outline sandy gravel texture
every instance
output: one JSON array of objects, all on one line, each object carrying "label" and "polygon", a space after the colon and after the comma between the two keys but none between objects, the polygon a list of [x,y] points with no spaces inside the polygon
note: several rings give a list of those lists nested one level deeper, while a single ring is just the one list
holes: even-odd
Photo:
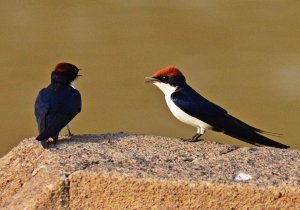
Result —
[{"label": "sandy gravel texture", "polygon": [[[241,148],[226,144],[221,144],[211,141],[203,141],[194,143],[181,141],[181,139],[156,136],[134,135],[123,133],[109,134],[80,135],[70,138],[62,138],[55,149],[44,150],[34,138],[26,139],[0,160],[0,209],[122,209],[201,209],[205,208],[216,209],[300,209],[300,150],[284,150],[266,147]],[[251,176],[250,180],[237,182],[234,178],[241,172]]]}]

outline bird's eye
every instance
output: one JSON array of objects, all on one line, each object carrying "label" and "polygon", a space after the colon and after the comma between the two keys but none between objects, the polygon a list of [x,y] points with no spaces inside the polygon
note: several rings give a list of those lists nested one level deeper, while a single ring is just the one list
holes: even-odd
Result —
[{"label": "bird's eye", "polygon": [[166,82],[169,78],[166,76],[162,76],[161,79],[162,82]]}]

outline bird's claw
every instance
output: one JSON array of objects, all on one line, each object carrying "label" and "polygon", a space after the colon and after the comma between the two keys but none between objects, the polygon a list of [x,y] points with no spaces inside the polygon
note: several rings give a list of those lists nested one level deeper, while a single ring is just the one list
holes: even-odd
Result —
[{"label": "bird's claw", "polygon": [[201,141],[203,140],[198,138],[196,139],[192,139],[194,138],[188,139],[184,138],[180,138],[180,140],[187,142],[196,142]]},{"label": "bird's claw", "polygon": [[52,138],[48,139],[50,140],[41,140],[41,145],[44,146],[42,147],[46,149],[51,147],[52,144],[54,148],[55,147],[57,142],[58,141]]},{"label": "bird's claw", "polygon": [[190,142],[197,142],[203,140],[199,138],[203,135],[199,133],[196,133],[190,140]]},{"label": "bird's claw", "polygon": [[189,139],[189,142],[198,142],[203,140],[204,139],[196,138],[191,138],[193,139]]}]

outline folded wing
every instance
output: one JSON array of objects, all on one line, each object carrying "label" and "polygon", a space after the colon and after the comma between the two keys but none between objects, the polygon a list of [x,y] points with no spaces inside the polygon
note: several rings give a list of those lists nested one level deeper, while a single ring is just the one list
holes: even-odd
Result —
[{"label": "folded wing", "polygon": [[280,148],[289,148],[288,146],[277,142],[273,140],[259,134],[260,133],[271,134],[275,136],[280,135],[273,133],[267,132],[251,126],[228,114],[226,110],[209,101],[200,95],[195,91],[189,87],[188,94],[185,91],[187,90],[179,90],[174,92],[171,96],[172,101],[181,109],[188,114],[203,121],[212,126],[215,130],[220,131],[228,135],[251,144],[258,145],[263,145],[275,147]]}]

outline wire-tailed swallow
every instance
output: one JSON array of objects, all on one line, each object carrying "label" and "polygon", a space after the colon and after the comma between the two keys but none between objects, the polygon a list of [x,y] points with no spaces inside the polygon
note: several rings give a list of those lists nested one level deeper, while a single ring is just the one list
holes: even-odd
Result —
[{"label": "wire-tailed swallow", "polygon": [[245,142],[256,145],[262,145],[280,148],[289,148],[289,146],[279,143],[260,134],[266,134],[276,136],[282,135],[265,131],[264,131],[249,125],[242,121],[230,115],[226,110],[204,98],[188,85],[184,76],[175,66],[169,66],[157,72],[151,77],[146,77],[146,82],[151,82],[159,88],[164,93],[167,104],[173,115],[179,120],[197,128],[197,133],[192,137],[190,141],[198,141],[200,137],[204,134],[206,130],[211,130],[218,131]]},{"label": "wire-tailed swallow", "polygon": [[[78,74],[79,70],[75,65],[68,63],[58,63],[51,74],[51,84],[47,88],[43,88],[39,93],[36,100],[35,105],[35,114],[38,126],[39,134],[36,138],[37,140],[41,141],[43,147],[46,148],[51,144],[55,145],[58,138],[59,133],[66,125],[70,136],[72,135],[68,124],[81,110],[81,96],[78,90],[74,89],[74,83],[78,76],[82,76]],[[51,139],[52,137],[52,141],[47,141]]]}]

